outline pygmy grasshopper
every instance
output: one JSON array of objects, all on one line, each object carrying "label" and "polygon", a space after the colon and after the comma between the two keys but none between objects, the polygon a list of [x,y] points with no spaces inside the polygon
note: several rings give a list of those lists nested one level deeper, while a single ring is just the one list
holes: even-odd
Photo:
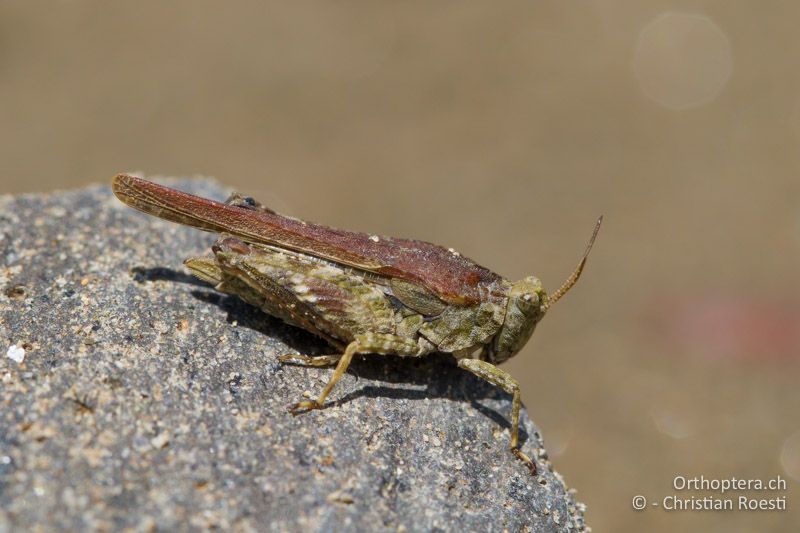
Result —
[{"label": "pygmy grasshopper", "polygon": [[224,203],[205,199],[120,173],[113,180],[114,195],[129,206],[164,219],[222,235],[212,247],[213,255],[189,258],[184,262],[194,275],[280,319],[318,335],[335,348],[338,354],[317,356],[287,355],[279,357],[282,362],[317,367],[336,365],[334,373],[316,400],[302,401],[289,408],[293,414],[323,407],[326,399],[356,354],[392,354],[419,358],[433,352],[450,353],[459,366],[512,394],[510,450],[536,474],[536,464],[518,448],[518,438],[521,401],[519,384],[513,377],[496,366],[520,351],[547,310],[577,282],[602,221],[600,216],[583,257],[575,270],[557,291],[549,296],[533,275],[513,283],[454,251],[425,242],[339,230],[280,215],[251,198],[234,194]]}]

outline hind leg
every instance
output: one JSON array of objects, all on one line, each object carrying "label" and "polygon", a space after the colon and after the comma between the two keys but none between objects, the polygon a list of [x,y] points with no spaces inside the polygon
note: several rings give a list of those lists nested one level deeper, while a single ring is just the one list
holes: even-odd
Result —
[{"label": "hind leg", "polygon": [[336,365],[341,357],[340,355],[332,355],[310,356],[298,354],[278,355],[278,359],[283,363],[301,366],[318,367],[324,367]]}]

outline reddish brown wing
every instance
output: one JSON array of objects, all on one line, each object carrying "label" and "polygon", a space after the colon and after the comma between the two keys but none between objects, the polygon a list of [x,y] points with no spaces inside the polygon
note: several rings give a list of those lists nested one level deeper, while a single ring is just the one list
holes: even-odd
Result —
[{"label": "reddish brown wing", "polygon": [[364,233],[340,230],[271,213],[224,204],[185,193],[131,176],[120,174],[113,179],[113,191],[118,198],[132,207],[161,218],[195,227],[202,230],[235,235],[247,242],[268,244],[304,253],[356,268],[417,283],[428,288],[449,304],[470,305],[480,301],[480,286],[500,280],[500,276],[464,257],[434,244],[416,240],[382,237],[378,238]]}]

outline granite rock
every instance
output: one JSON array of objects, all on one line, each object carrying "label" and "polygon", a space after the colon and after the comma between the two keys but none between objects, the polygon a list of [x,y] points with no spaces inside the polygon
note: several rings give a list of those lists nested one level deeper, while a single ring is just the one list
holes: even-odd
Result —
[{"label": "granite rock", "polygon": [[[280,365],[275,356],[284,353],[326,354],[326,344],[190,277],[180,263],[184,257],[205,252],[214,236],[141,215],[117,202],[106,185],[70,192],[0,197],[0,530],[190,530],[216,527],[247,531],[431,531],[438,530],[567,532],[585,530],[582,507],[549,464],[538,429],[523,412],[523,451],[536,458],[540,474],[535,477],[507,451],[510,396],[457,368],[450,357],[437,355],[420,360],[368,356],[355,362],[332,394],[332,407],[293,418],[286,406],[320,390],[333,370]],[[207,197],[224,198],[227,192],[211,180],[186,180],[170,184]]]}]

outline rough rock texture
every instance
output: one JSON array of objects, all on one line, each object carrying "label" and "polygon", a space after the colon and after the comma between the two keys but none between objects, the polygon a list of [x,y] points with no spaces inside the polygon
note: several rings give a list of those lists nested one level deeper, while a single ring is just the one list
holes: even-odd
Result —
[{"label": "rough rock texture", "polygon": [[[214,237],[141,215],[117,202],[105,186],[75,192],[0,198],[0,530],[118,530],[126,526],[142,530],[206,529],[214,526],[241,530],[366,531],[397,530],[584,531],[583,509],[549,465],[537,429],[523,414],[523,450],[538,460],[540,475],[535,478],[507,451],[510,396],[458,369],[445,355],[417,361],[375,356],[355,362],[332,394],[335,406],[293,418],[286,406],[322,388],[332,370],[282,366],[275,360],[278,353],[326,353],[326,346],[307,333],[288,326],[186,275],[181,258],[203,252]],[[174,182],[177,187],[210,197],[225,198],[225,191],[209,181]]]}]

